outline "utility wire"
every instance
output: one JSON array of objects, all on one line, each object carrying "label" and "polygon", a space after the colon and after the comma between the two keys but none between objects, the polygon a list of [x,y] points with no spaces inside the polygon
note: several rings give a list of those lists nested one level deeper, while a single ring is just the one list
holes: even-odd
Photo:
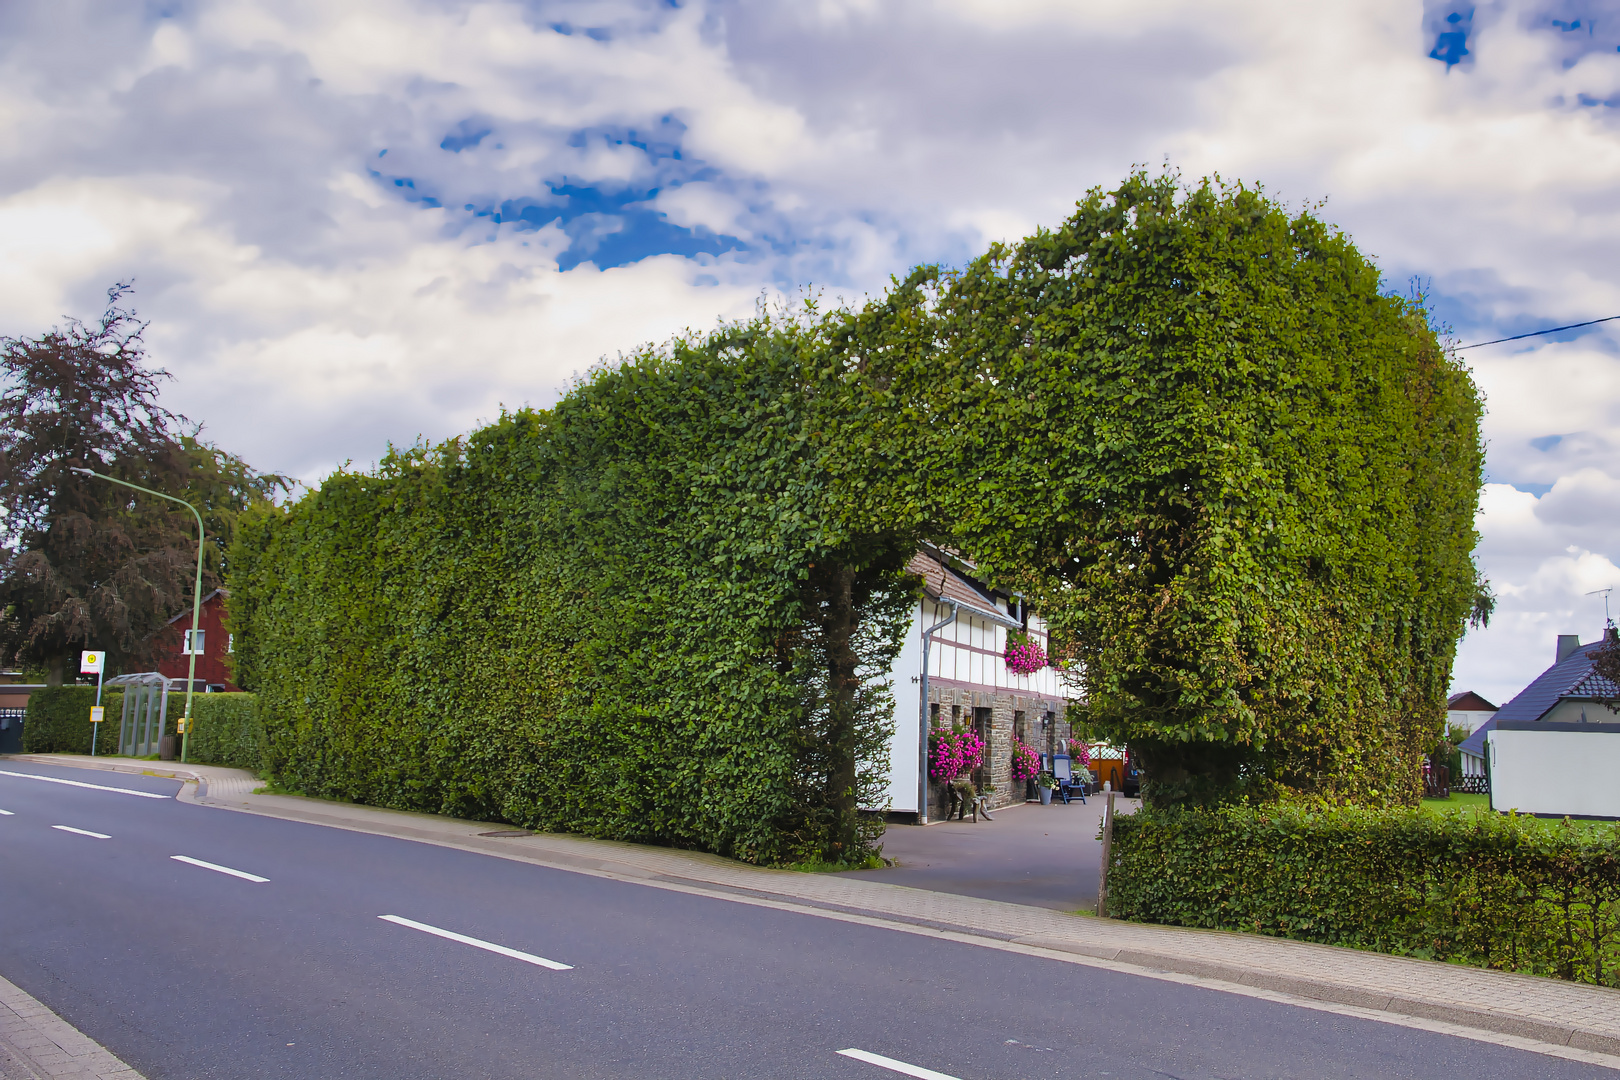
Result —
[{"label": "utility wire", "polygon": [[1566,330],[1583,327],[1620,319],[1620,315],[1547,329],[1459,347],[1456,351],[1460,351],[1488,345],[1559,332]]}]

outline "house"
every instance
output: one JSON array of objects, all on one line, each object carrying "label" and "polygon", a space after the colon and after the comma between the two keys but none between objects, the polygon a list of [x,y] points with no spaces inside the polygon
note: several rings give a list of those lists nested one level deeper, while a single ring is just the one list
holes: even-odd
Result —
[{"label": "house", "polygon": [[1471,734],[1492,717],[1499,708],[1473,691],[1464,691],[1448,697],[1447,710],[1447,728],[1461,727]]},{"label": "house", "polygon": [[969,725],[986,741],[986,760],[974,781],[993,788],[992,808],[1025,801],[1025,782],[1012,779],[1012,756],[1015,737],[1044,756],[1066,752],[1069,731],[1066,696],[1057,668],[1047,666],[1026,675],[1010,671],[1005,656],[1009,635],[1023,635],[1050,655],[1047,625],[1016,596],[991,589],[974,577],[971,562],[932,548],[914,556],[906,569],[924,579],[923,596],[913,610],[905,643],[890,672],[895,694],[894,732],[888,748],[889,812],[921,824],[946,816],[945,791],[927,778],[927,736],[931,730],[951,730],[953,724]]},{"label": "house", "polygon": [[1489,772],[1492,809],[1552,816],[1620,818],[1620,723],[1620,715],[1605,702],[1620,699],[1620,688],[1593,669],[1592,655],[1616,634],[1612,627],[1601,640],[1583,645],[1575,635],[1558,636],[1554,663],[1461,744],[1466,769],[1479,766]]},{"label": "house", "polygon": [[[201,607],[198,633],[195,678],[202,685],[196,689],[214,692],[237,692],[227,659],[234,650],[234,640],[225,628],[225,606],[230,594],[225,589],[216,589],[204,598]],[[162,650],[157,666],[157,672],[170,679],[187,680],[190,671],[192,642],[191,638],[192,610],[188,608],[171,619],[167,628],[162,632]]]}]

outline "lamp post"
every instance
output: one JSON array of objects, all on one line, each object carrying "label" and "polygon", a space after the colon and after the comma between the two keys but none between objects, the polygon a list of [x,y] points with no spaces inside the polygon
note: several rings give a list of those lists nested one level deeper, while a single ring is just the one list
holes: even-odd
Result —
[{"label": "lamp post", "polygon": [[98,473],[86,468],[70,468],[70,472],[103,480],[173,502],[179,503],[192,512],[198,527],[197,567],[194,588],[193,619],[188,651],[190,658],[189,663],[185,713],[182,723],[181,762],[185,764],[187,757],[186,753],[191,726],[197,644],[200,619],[200,606],[205,534],[202,518],[196,508],[188,501],[135,484]]}]

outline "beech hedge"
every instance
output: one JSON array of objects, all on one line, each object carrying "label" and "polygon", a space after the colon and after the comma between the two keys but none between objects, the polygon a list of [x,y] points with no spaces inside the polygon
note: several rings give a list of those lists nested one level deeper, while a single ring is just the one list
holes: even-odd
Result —
[{"label": "beech hedge", "polygon": [[1206,804],[1293,792],[1370,805],[1417,802],[1422,758],[1442,728],[1450,663],[1467,618],[1489,606],[1471,557],[1482,464],[1479,393],[1415,299],[1389,295],[1375,266],[1338,230],[1249,189],[1134,175],[1112,191],[1092,190],[1060,227],[990,251],[958,272],[922,266],[871,303],[690,333],[590,372],[551,409],[514,412],[460,440],[388,453],[373,472],[340,471],[289,508],[260,507],[243,518],[229,563],[237,683],[262,696],[269,770],[286,787],[364,802],[707,849],[761,862],[858,863],[871,854],[876,827],[855,808],[883,805],[883,747],[897,689],[884,682],[919,586],[902,569],[923,539],[972,556],[983,581],[1025,595],[1048,619],[1077,692],[1072,717],[1143,761],[1148,802]]},{"label": "beech hedge", "polygon": [[1620,987],[1620,825],[1592,830],[1509,815],[1429,815],[1420,811],[1239,805],[1214,810],[1148,809],[1116,819],[1108,881],[1110,914],[1129,920],[1251,932]]},{"label": "beech hedge", "polygon": [[[264,725],[259,712],[257,695],[249,693],[212,693],[193,696],[194,726],[186,749],[188,761],[229,766],[261,772],[266,768],[266,741]],[[183,696],[174,696],[170,703],[171,714],[178,708],[183,712]]]},{"label": "beech hedge", "polygon": [[678,341],[592,373],[549,411],[520,410],[458,441],[389,454],[375,473],[339,472],[289,509],[262,508],[242,521],[231,557],[231,616],[238,683],[257,692],[265,715],[269,770],[287,788],[379,805],[709,850],[760,863],[863,863],[882,824],[856,810],[884,802],[883,756],[894,705],[884,674],[897,650],[917,585],[902,573],[914,538],[849,532],[830,509],[816,394],[822,358],[812,332],[764,320]]},{"label": "beech hedge", "polygon": [[[37,690],[30,694],[23,728],[23,752],[28,753],[90,753],[92,738],[90,711],[96,700],[96,687],[64,686]],[[121,691],[103,689],[102,697],[106,718],[96,739],[96,751],[103,754],[116,754],[118,749],[119,723],[123,700]]]},{"label": "beech hedge", "polygon": [[1093,190],[1059,226],[991,250],[956,273],[924,267],[848,322],[841,343],[853,381],[839,464],[845,487],[875,519],[912,516],[976,559],[979,573],[1025,596],[1051,623],[1057,653],[1084,682],[1069,719],[1134,753],[1149,803],[1210,803],[1282,789],[1366,805],[1418,803],[1422,758],[1442,733],[1453,654],[1468,617],[1486,615],[1490,600],[1471,558],[1483,461],[1480,397],[1465,365],[1445,348],[1418,297],[1391,295],[1374,264],[1343,232],[1241,185],[1181,187],[1175,177],[1136,174],[1111,191]]}]

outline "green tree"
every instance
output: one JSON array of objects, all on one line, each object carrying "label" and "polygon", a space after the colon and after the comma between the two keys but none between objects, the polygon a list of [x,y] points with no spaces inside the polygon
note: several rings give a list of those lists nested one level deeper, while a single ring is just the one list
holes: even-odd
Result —
[{"label": "green tree", "polygon": [[[196,555],[195,525],[191,516],[168,502],[70,472],[84,467],[195,501],[219,541],[228,540],[236,513],[286,483],[280,477],[260,477],[238,459],[177,430],[186,422],[157,402],[163,371],[146,366],[142,322],[122,305],[130,287],[121,283],[108,291],[108,308],[95,325],[73,320],[37,338],[0,338],[0,494],[4,512],[0,545],[0,661],[43,667],[52,686],[64,682],[80,649],[104,648],[114,669],[148,668],[157,658],[156,632],[190,603]],[[219,584],[224,549],[217,544],[208,552],[205,587]]]}]

